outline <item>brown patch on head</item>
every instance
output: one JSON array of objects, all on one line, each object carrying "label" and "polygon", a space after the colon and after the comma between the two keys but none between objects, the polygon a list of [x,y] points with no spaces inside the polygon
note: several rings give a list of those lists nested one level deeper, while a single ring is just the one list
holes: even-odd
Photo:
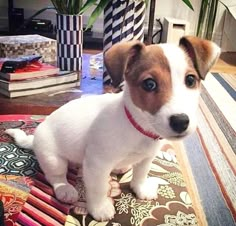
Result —
[{"label": "brown patch on head", "polygon": [[[172,84],[169,64],[167,59],[164,54],[161,48],[157,45],[146,46],[145,51],[143,51],[130,62],[125,73],[125,77],[129,87],[131,97],[134,104],[141,109],[150,113],[155,114],[170,98],[172,91]],[[157,85],[156,89],[152,91],[146,91],[143,87],[143,82],[147,79],[151,79],[155,81]]]},{"label": "brown patch on head", "polygon": [[187,36],[181,38],[179,43],[180,47],[184,49],[192,61],[194,66],[198,74],[201,79],[205,79],[205,77],[208,72],[213,65],[214,65],[218,58],[220,54],[220,48],[214,43],[210,41],[191,36]]},{"label": "brown patch on head", "polygon": [[119,85],[124,79],[124,75],[125,71],[129,68],[131,62],[135,61],[134,60],[139,54],[141,52],[145,49],[145,45],[142,42],[135,40],[127,42],[121,42],[114,45],[108,50],[105,52],[104,57],[104,61],[106,68],[108,72],[111,77],[114,88],[115,87],[119,86]]},{"label": "brown patch on head", "polygon": [[[187,88],[192,89],[199,89],[201,85],[201,79],[202,79],[199,75],[199,74],[196,70],[192,60],[186,52],[184,49],[185,55],[185,59],[188,65],[188,67],[186,71],[184,79],[185,85]],[[188,86],[187,83],[189,83],[189,77],[193,77],[195,81],[195,84],[191,86]],[[190,80],[191,82],[191,79]]]}]

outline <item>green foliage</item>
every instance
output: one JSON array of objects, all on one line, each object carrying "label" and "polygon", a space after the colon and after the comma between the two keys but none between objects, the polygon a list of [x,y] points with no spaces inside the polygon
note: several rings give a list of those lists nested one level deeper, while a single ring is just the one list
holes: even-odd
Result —
[{"label": "green foliage", "polygon": [[190,1],[191,0],[182,0],[190,9],[194,10],[192,5]]},{"label": "green foliage", "polygon": [[[105,8],[111,0],[87,0],[80,10],[80,14],[84,13],[86,11],[92,7],[95,6],[95,8],[92,13],[90,17],[87,25],[87,29],[91,27],[97,19],[102,12],[103,12]],[[191,0],[180,0],[182,1],[191,9],[193,10],[193,7],[190,1]],[[147,5],[149,0],[143,0],[146,4]],[[126,0],[127,3],[130,0]],[[141,1],[139,0],[133,0],[136,1]]]},{"label": "green foliage", "polygon": [[81,13],[80,12],[83,2],[83,0],[51,0],[56,10],[59,14],[73,15],[77,15]]},{"label": "green foliage", "polygon": [[198,21],[197,30],[197,36],[211,40],[212,38],[215,22],[217,12],[218,4],[221,3],[225,6],[220,0],[202,0],[201,5]]}]

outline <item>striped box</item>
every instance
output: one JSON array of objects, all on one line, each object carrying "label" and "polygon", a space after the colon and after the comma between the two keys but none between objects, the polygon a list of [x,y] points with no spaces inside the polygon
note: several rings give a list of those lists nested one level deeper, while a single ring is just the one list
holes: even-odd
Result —
[{"label": "striped box", "polygon": [[57,53],[56,46],[57,41],[40,35],[28,35],[6,36],[1,36],[0,39],[0,56],[1,58],[10,57],[16,57],[28,55],[37,54],[41,55],[44,62],[55,62],[56,60]]},{"label": "striped box", "polygon": [[80,71],[81,71],[82,67],[82,61],[83,39],[83,28],[82,15],[65,15],[57,14],[57,44],[58,56],[57,61],[59,66],[61,70]]},{"label": "striped box", "polygon": [[[113,0],[109,2],[104,11],[104,31],[103,46],[104,52],[108,50],[110,47],[116,43],[123,41],[137,40],[144,41],[144,30],[145,8],[146,5],[144,0],[135,0],[125,1]],[[105,68],[104,68],[103,78],[104,84],[111,84],[111,79]]]}]

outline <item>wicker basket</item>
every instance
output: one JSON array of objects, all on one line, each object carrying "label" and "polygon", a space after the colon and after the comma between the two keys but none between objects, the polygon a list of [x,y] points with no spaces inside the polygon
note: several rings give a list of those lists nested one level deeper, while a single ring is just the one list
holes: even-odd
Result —
[{"label": "wicker basket", "polygon": [[27,55],[38,54],[42,56],[42,61],[45,62],[56,62],[57,58],[57,41],[43,36],[37,35],[18,35],[16,36],[1,36],[0,39],[0,56],[1,58],[6,57],[17,57]]}]

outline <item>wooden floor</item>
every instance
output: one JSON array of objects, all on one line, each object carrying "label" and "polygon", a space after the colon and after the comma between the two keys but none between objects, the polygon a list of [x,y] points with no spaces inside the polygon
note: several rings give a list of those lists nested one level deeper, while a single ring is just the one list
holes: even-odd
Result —
[{"label": "wooden floor", "polygon": [[211,71],[213,72],[224,73],[235,74],[236,76],[236,52],[226,52],[222,53],[218,61],[212,69]]}]

